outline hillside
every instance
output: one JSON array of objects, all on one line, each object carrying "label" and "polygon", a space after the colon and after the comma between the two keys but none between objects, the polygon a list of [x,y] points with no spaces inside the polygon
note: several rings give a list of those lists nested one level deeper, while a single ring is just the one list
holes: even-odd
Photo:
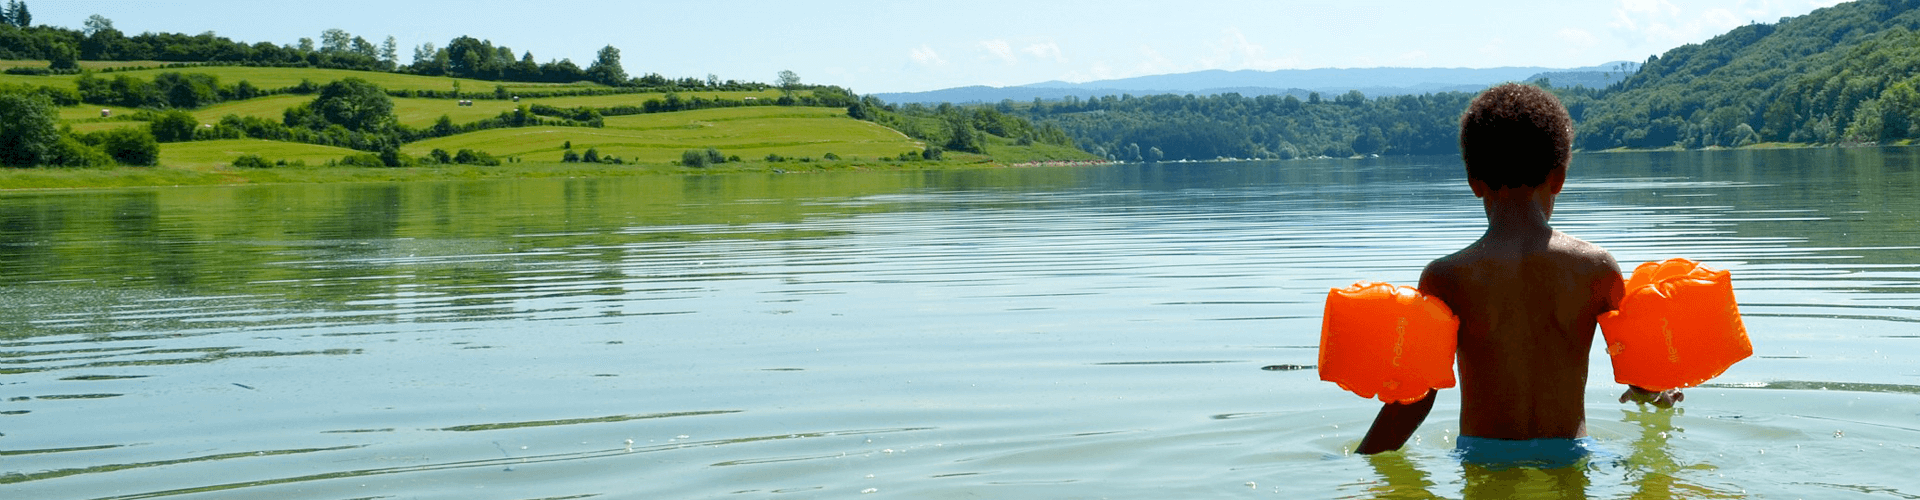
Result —
[{"label": "hillside", "polygon": [[1679,47],[1650,60],[1623,87],[1598,99],[1582,118],[1579,144],[1586,149],[1728,146],[1765,142],[1830,143],[1896,142],[1920,136],[1915,118],[1920,112],[1920,33],[1920,0],[1857,0],[1772,24],[1755,24],[1738,28],[1700,44]]},{"label": "hillside", "polygon": [[[89,17],[83,30],[33,23],[20,14],[0,22],[0,167],[0,187],[87,185],[109,178],[108,184],[307,179],[431,178],[435,175],[264,174],[260,171],[385,167],[447,169],[450,176],[473,177],[473,168],[541,170],[540,175],[624,175],[639,172],[792,171],[825,169],[924,168],[957,165],[1093,159],[1072,147],[1065,135],[992,110],[894,107],[862,99],[841,87],[806,83],[790,70],[777,74],[778,84],[626,73],[619,49],[606,45],[585,68],[565,59],[538,63],[532,55],[463,34],[439,48],[430,43],[416,47],[412,64],[401,64],[393,36],[381,45],[336,28],[289,45],[241,42],[213,34],[151,33],[126,36],[101,15]],[[34,183],[31,175],[15,175],[25,167],[111,167],[160,167],[140,175],[60,173],[57,182]],[[25,2],[11,2],[9,12],[26,12]]]},{"label": "hillside", "polygon": [[[1920,137],[1920,0],[1857,0],[1768,24],[1746,25],[1702,43],[1678,47],[1648,60],[1628,80],[1605,87],[1584,84],[1580,73],[1542,72],[1576,120],[1576,148],[1584,150],[1732,147],[1768,144],[1908,144]],[[1377,96],[1356,91],[1303,99],[1297,96],[1203,95],[1136,95],[999,104],[1042,124],[1060,126],[1080,145],[1104,156],[1128,160],[1175,159],[1335,157],[1375,154],[1457,154],[1457,118],[1474,92],[1440,92],[1417,95]]]}]

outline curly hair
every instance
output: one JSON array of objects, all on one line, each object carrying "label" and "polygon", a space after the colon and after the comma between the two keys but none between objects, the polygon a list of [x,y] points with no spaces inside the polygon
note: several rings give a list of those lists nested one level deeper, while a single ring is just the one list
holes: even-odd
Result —
[{"label": "curly hair", "polygon": [[1469,179],[1479,180],[1494,189],[1542,185],[1550,171],[1567,167],[1570,163],[1573,134],[1572,121],[1567,110],[1556,97],[1538,87],[1510,83],[1488,89],[1473,100],[1461,120],[1460,146]]}]

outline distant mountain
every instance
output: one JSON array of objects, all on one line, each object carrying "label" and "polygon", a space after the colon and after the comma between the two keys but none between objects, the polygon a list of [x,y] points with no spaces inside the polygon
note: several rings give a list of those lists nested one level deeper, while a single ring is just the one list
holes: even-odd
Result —
[{"label": "distant mountain", "polygon": [[1458,91],[1476,91],[1491,85],[1509,81],[1532,81],[1546,75],[1557,86],[1585,85],[1598,88],[1619,80],[1639,65],[1633,63],[1616,62],[1594,67],[1563,69],[1538,67],[1464,68],[1367,68],[1258,71],[1252,70],[1229,71],[1215,70],[1078,83],[1051,81],[1011,87],[972,86],[923,92],[874,94],[881,100],[899,103],[987,103],[1005,100],[1028,101],[1033,99],[1056,100],[1071,96],[1083,99],[1100,96],[1130,94],[1134,95],[1183,94],[1210,95],[1237,93],[1244,96],[1291,95],[1304,98],[1310,93],[1317,92],[1330,96],[1357,90],[1371,97]]}]

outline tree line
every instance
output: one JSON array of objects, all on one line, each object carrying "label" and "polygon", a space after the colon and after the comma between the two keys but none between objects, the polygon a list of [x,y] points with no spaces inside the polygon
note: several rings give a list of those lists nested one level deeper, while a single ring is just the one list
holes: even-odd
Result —
[{"label": "tree line", "polygon": [[[1736,147],[1768,142],[1811,144],[1903,143],[1920,138],[1920,0],[1859,0],[1771,24],[1757,23],[1741,27],[1702,43],[1682,46],[1650,58],[1626,79],[1601,88],[1581,86],[1556,87],[1546,78],[1532,82],[1557,94],[1575,120],[1577,149]],[[1457,118],[1475,94],[1456,92],[1371,99],[1355,91],[1327,99],[1316,93],[1301,99],[1291,96],[1187,95],[1119,96],[1024,103],[1005,101],[991,107],[1065,130],[1082,149],[1117,160],[1334,157],[1374,154],[1457,154]]]},{"label": "tree line", "polygon": [[655,73],[631,77],[622,66],[620,50],[610,45],[601,49],[585,68],[567,58],[538,62],[531,52],[518,53],[506,46],[467,36],[456,37],[441,48],[429,42],[413,48],[411,61],[401,61],[401,47],[393,35],[376,42],[340,29],[325,29],[318,38],[304,37],[292,44],[278,45],[268,42],[245,43],[207,32],[196,35],[148,32],[130,36],[114,27],[112,19],[96,14],[84,21],[82,30],[31,24],[31,13],[23,0],[10,0],[0,14],[0,52],[0,59],[50,60],[49,72],[78,72],[78,61],[145,61],[380,71],[501,81],[544,83],[592,82],[618,87],[705,89],[748,85],[738,81],[721,81],[717,76],[671,79]]},{"label": "tree line", "polygon": [[1356,90],[1327,100],[1316,92],[1303,99],[1291,95],[1247,97],[1234,93],[1205,96],[1185,95],[1117,96],[1022,103],[1004,101],[993,108],[1064,131],[1079,147],[1097,155],[1123,161],[1198,160],[1222,158],[1285,159],[1322,156],[1345,157],[1360,154],[1444,154],[1457,150],[1457,116],[1473,95],[1458,92],[1369,99]]},{"label": "tree line", "polygon": [[1072,146],[1075,141],[1067,131],[1054,124],[1037,124],[1027,118],[993,108],[977,106],[958,106],[948,103],[932,106],[916,103],[901,105],[890,104],[872,96],[866,96],[847,104],[848,116],[873,122],[899,131],[912,138],[924,141],[930,146],[915,159],[939,159],[944,151],[958,151],[984,154],[988,144],[996,139],[1022,146],[1038,143]]}]

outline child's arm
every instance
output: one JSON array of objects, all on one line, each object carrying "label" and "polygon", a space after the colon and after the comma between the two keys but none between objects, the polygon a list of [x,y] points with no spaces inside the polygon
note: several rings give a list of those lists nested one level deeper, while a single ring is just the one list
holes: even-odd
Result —
[{"label": "child's arm", "polygon": [[1432,408],[1437,395],[1437,390],[1430,390],[1425,397],[1417,401],[1406,404],[1387,403],[1383,406],[1356,452],[1363,454],[1373,454],[1400,449],[1427,416]]},{"label": "child's arm", "polygon": [[[1661,409],[1671,408],[1674,404],[1684,400],[1684,394],[1677,389],[1656,392],[1629,385],[1627,390],[1620,396],[1619,402],[1624,403],[1631,401],[1640,404],[1651,404]],[[1618,265],[1609,254],[1606,261],[1616,272],[1605,274],[1604,285],[1607,289],[1608,302],[1606,310],[1611,311],[1617,310],[1625,295],[1624,282],[1617,273]]]}]

